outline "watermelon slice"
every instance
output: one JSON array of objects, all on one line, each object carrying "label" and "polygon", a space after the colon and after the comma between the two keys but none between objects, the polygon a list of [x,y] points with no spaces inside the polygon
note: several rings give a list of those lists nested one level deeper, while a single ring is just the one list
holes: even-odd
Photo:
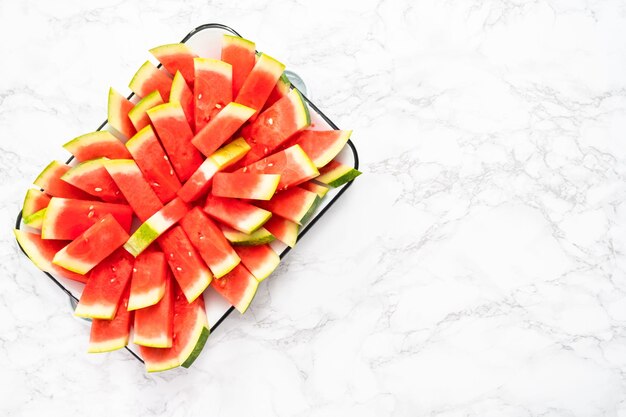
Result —
[{"label": "watermelon slice", "polygon": [[240,263],[227,275],[218,280],[213,280],[211,284],[212,288],[224,298],[242,314],[246,311],[256,293],[258,286],[258,282],[250,272]]},{"label": "watermelon slice", "polygon": [[220,278],[232,270],[240,261],[236,253],[217,225],[203,213],[199,207],[196,207],[187,213],[180,223],[187,236],[210,269],[215,278]]},{"label": "watermelon slice", "polygon": [[146,126],[125,144],[148,182],[163,203],[167,203],[176,197],[176,193],[181,186],[181,184],[172,167],[166,154],[153,131],[151,126]]},{"label": "watermelon slice", "polygon": [[189,210],[189,207],[181,198],[176,198],[166,205],[142,224],[132,235],[124,245],[124,248],[135,257],[144,251],[150,244],[182,218]]},{"label": "watermelon slice", "polygon": [[252,148],[241,163],[247,165],[260,159],[272,153],[291,136],[309,126],[310,124],[310,116],[307,106],[298,90],[293,89],[289,94],[261,113],[257,119],[251,124],[242,130],[242,136],[244,136]]},{"label": "watermelon slice", "polygon": [[47,207],[49,203],[51,198],[46,194],[40,190],[34,189],[27,189],[22,208],[22,215],[23,217],[31,215]]},{"label": "watermelon slice", "polygon": [[287,146],[291,146],[297,144],[301,146],[304,151],[309,157],[317,168],[325,167],[343,148],[349,139],[352,131],[334,130],[322,131],[306,130],[297,134],[289,140]]},{"label": "watermelon slice", "polygon": [[236,97],[235,101],[246,106],[254,109],[258,112],[262,109],[264,105],[285,68],[283,64],[266,54],[261,54],[258,58],[253,68],[244,82],[239,92]]},{"label": "watermelon slice", "polygon": [[194,84],[194,63],[193,59],[197,56],[188,46],[182,43],[175,44],[169,44],[156,47],[149,50],[152,55],[158,60],[169,73],[173,75],[179,71],[190,86]]},{"label": "watermelon slice", "polygon": [[113,351],[124,347],[128,344],[133,316],[132,312],[127,310],[128,302],[128,285],[125,291],[121,298],[115,314],[114,318],[110,320],[104,319],[92,319],[89,345],[88,350],[89,353],[97,353]]},{"label": "watermelon slice", "polygon": [[112,202],[125,203],[126,201],[120,190],[104,167],[104,163],[109,160],[105,158],[97,159],[83,162],[67,171],[60,179],[86,192],[107,202]]},{"label": "watermelon slice", "polygon": [[63,147],[75,157],[80,162],[82,162],[103,157],[111,159],[130,158],[130,154],[122,142],[114,136],[111,132],[104,130],[100,130],[82,135],[64,144]]},{"label": "watermelon slice", "polygon": [[215,173],[232,165],[241,159],[250,148],[246,141],[242,138],[233,141],[221,148],[205,160],[184,185],[178,190],[178,194],[184,201],[189,202],[196,200],[206,194],[211,185],[211,181]]},{"label": "watermelon slice", "polygon": [[55,254],[52,262],[56,265],[80,274],[85,274],[97,265],[104,259],[111,254],[125,242],[129,238],[128,234],[112,215],[108,214],[84,232],[73,241]]},{"label": "watermelon slice", "polygon": [[176,103],[167,103],[148,110],[148,115],[179,179],[184,182],[190,177],[203,161],[202,154],[190,143],[193,137],[193,133],[187,121],[183,110],[180,104]]},{"label": "watermelon slice", "polygon": [[157,348],[140,346],[140,353],[145,363],[147,372],[165,371],[179,366],[190,367],[199,355],[203,348],[209,335],[209,329],[205,309],[204,300],[201,296],[189,304],[178,286],[174,286],[174,309],[172,347],[168,348]]},{"label": "watermelon slice", "polygon": [[180,104],[185,114],[188,123],[192,130],[195,131],[194,104],[194,98],[192,90],[189,87],[180,72],[176,72],[172,82],[169,100],[170,103],[176,103]]},{"label": "watermelon slice", "polygon": [[329,190],[329,187],[326,186],[321,184],[318,184],[312,181],[307,181],[307,182],[300,184],[299,187],[308,191],[314,192],[315,193],[321,198],[325,197]]},{"label": "watermelon slice", "polygon": [[254,113],[254,109],[233,102],[229,104],[203,127],[192,140],[192,144],[202,152],[205,156],[209,156],[215,152],[220,146],[231,138],[235,133]]},{"label": "watermelon slice", "polygon": [[319,176],[315,177],[315,180],[331,187],[336,188],[344,184],[353,180],[361,174],[361,172],[349,166],[343,164],[335,160],[333,160],[321,169]]},{"label": "watermelon slice", "polygon": [[120,204],[81,200],[60,198],[55,197],[51,199],[43,219],[42,230],[42,239],[69,240],[73,240],[79,236],[99,221],[108,215],[112,215],[115,219],[127,233],[130,232],[132,221],[132,211],[129,206]]},{"label": "watermelon slice", "polygon": [[57,197],[72,198],[88,200],[94,200],[92,196],[60,179],[71,167],[59,161],[52,161],[39,175],[35,180],[33,184],[43,189],[48,195]]},{"label": "watermelon slice", "polygon": [[128,116],[136,130],[139,131],[151,123],[146,110],[148,110],[164,103],[160,93],[156,90],[141,99],[140,101],[135,104],[133,108],[129,111]]},{"label": "watermelon slice", "polygon": [[270,219],[264,226],[274,237],[293,249],[297,241],[299,230],[299,225],[296,223],[276,215],[273,215]]},{"label": "watermelon slice", "polygon": [[264,106],[264,110],[268,108],[276,102],[287,95],[291,89],[291,84],[284,72],[277,82],[266,102]]},{"label": "watermelon slice", "polygon": [[210,215],[225,224],[243,233],[250,234],[262,226],[271,216],[271,212],[265,210],[239,200],[219,197],[208,195],[204,210]]},{"label": "watermelon slice", "polygon": [[255,52],[255,43],[241,37],[228,35],[224,34],[222,40],[221,60],[232,65],[232,97],[236,97],[245,81],[255,64],[256,59]]},{"label": "watermelon slice", "polygon": [[77,317],[96,318],[110,320],[115,316],[122,297],[128,290],[128,284],[131,277],[134,259],[129,253],[122,249],[118,249],[112,253],[96,266],[92,270],[74,313]]},{"label": "watermelon slice", "polygon": [[220,225],[222,232],[228,241],[233,245],[249,246],[254,245],[258,245],[272,242],[275,238],[265,227],[261,227],[249,235],[225,225]]},{"label": "watermelon slice", "polygon": [[224,107],[232,101],[232,66],[225,62],[218,60],[207,58],[194,58],[195,75],[194,86],[195,108],[195,125],[196,131],[200,130]]},{"label": "watermelon slice", "polygon": [[276,194],[270,201],[265,201],[254,203],[259,206],[275,214],[299,224],[305,223],[316,210],[321,200],[316,193],[305,190],[298,187],[294,187]]},{"label": "watermelon slice", "polygon": [[107,124],[113,128],[115,133],[122,139],[130,138],[135,133],[135,129],[128,116],[129,111],[133,108],[134,104],[113,88],[110,88],[108,96],[108,107]]},{"label": "watermelon slice", "polygon": [[138,96],[142,98],[156,90],[159,92],[163,100],[167,100],[170,94],[171,82],[172,81],[165,71],[162,71],[149,61],[146,61],[137,71],[129,83],[129,88]]},{"label": "watermelon slice", "polygon": [[269,245],[265,244],[264,245],[248,246],[239,246],[235,247],[235,250],[241,259],[242,263],[259,282],[263,281],[266,278],[277,268],[280,262],[280,257]]},{"label": "watermelon slice", "polygon": [[130,159],[119,159],[105,162],[105,168],[122,193],[134,212],[143,223],[147,219],[161,209],[163,205],[157,195],[144,177],[134,160]]},{"label": "watermelon slice", "polygon": [[135,259],[131,283],[130,295],[127,308],[130,310],[142,309],[153,305],[159,302],[166,290],[166,280],[169,269],[164,254],[159,251],[145,251]]},{"label": "watermelon slice", "polygon": [[213,180],[212,194],[216,196],[223,197],[262,200],[270,200],[274,194],[280,181],[280,175],[274,174],[229,173],[216,173]]},{"label": "watermelon slice", "polygon": [[[174,299],[171,274],[166,266],[164,258],[163,259],[163,288],[162,297],[153,305],[148,306],[135,311],[134,332],[133,342],[138,345],[159,348],[167,348],[172,346],[172,331],[174,315]],[[133,283],[135,278],[133,274]]]},{"label": "watermelon slice", "polygon": [[288,188],[299,184],[315,177],[319,174],[318,170],[299,145],[295,145],[282,151],[276,153],[238,170],[237,172],[252,173],[277,174],[281,176],[280,181],[278,186],[278,190],[284,190]]},{"label": "watermelon slice", "polygon": [[46,210],[48,209],[44,208],[30,215],[21,217],[24,224],[34,229],[41,230],[43,224],[43,220],[45,216]]},{"label": "watermelon slice", "polygon": [[67,242],[58,240],[42,240],[39,234],[31,233],[15,229],[14,233],[19,244],[22,249],[28,257],[37,267],[43,271],[77,281],[85,283],[87,281],[87,277],[81,274],[76,273],[56,265],[51,262],[56,253],[66,246]]},{"label": "watermelon slice", "polygon": [[187,236],[181,226],[175,226],[160,237],[158,242],[165,254],[171,270],[179,285],[184,293],[187,300],[191,302],[200,296],[210,283],[212,279],[212,275],[208,268],[198,254]]}]

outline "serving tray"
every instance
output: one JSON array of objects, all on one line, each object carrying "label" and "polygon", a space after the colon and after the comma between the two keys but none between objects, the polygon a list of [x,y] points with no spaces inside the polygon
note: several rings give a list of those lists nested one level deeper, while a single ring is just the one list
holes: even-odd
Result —
[{"label": "serving tray", "polygon": [[[199,55],[205,57],[220,58],[221,52],[221,36],[226,33],[241,36],[237,31],[225,25],[216,23],[200,25],[187,34],[181,41],[189,46]],[[234,307],[230,305],[209,286],[204,295],[208,321],[211,325],[210,332],[214,332],[219,326],[233,311]],[[306,224],[299,229],[298,241],[302,239],[313,226],[331,207],[351,185],[352,180],[342,186],[329,191],[315,213]],[[72,307],[76,305],[82,292],[83,284],[45,272],[42,272],[68,296]],[[304,99],[310,110],[312,128],[318,130],[339,129],[319,108],[303,95]],[[359,163],[357,149],[350,139],[336,159],[345,164],[358,169]],[[289,253],[292,248],[274,240],[271,245],[276,252],[280,254],[281,259]],[[137,359],[142,362],[135,345],[130,345],[125,348]],[[16,218],[16,229],[29,228],[22,224],[21,209]],[[105,130],[109,127],[106,120],[96,130]],[[132,93],[128,98],[132,101],[137,101]],[[73,156],[65,163],[72,164]]]}]

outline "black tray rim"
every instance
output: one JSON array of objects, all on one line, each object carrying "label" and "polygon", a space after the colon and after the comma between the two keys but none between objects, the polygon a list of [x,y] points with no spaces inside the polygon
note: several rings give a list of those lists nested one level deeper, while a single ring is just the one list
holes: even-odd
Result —
[{"label": "black tray rim", "polygon": [[[354,179],[342,186],[332,199],[304,226],[298,234],[298,242],[311,228],[330,208],[351,185],[354,181]],[[239,37],[243,37],[237,31],[226,25],[219,23],[207,23],[199,26],[189,32],[179,43],[185,43],[195,35],[200,32],[209,29],[221,29],[229,32]],[[335,130],[340,130],[338,126],[327,116],[309,99],[301,92],[300,93],[307,104],[311,108],[330,126]],[[69,297],[71,301],[75,302],[79,301],[58,279],[51,274],[45,271],[41,271]],[[236,309],[232,305],[210,328],[210,333],[213,333],[226,318]],[[347,143],[353,155],[355,169],[359,169],[359,159],[357,149],[350,138]],[[22,210],[17,213],[15,229],[21,230]],[[123,347],[134,357],[143,364],[144,360],[127,346]],[[288,247],[279,254],[281,260],[294,248]],[[99,125],[96,131],[102,130],[109,120],[106,120]],[[17,244],[24,256],[27,256],[23,248],[16,239]],[[71,162],[74,158],[72,155],[66,162],[66,164]],[[127,98],[129,99],[133,97],[135,93],[131,93]],[[293,84],[291,89],[297,89]],[[160,69],[161,64],[157,65]]]}]

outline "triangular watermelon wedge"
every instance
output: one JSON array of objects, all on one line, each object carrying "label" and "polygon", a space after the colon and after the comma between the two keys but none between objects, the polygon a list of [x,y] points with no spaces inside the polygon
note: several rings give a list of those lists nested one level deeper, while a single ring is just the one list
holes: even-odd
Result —
[{"label": "triangular watermelon wedge", "polygon": [[133,340],[135,344],[158,348],[165,348],[172,347],[173,342],[172,337],[172,328],[174,313],[173,279],[167,267],[164,277],[164,285],[162,297],[156,304],[139,309],[135,311],[134,334]]},{"label": "triangular watermelon wedge", "polygon": [[128,310],[135,310],[142,309],[157,304],[161,299],[166,290],[166,285],[169,269],[165,256],[162,252],[150,250],[143,253],[136,258],[134,263],[130,291],[130,295],[128,305]]},{"label": "triangular watermelon wedge", "polygon": [[211,286],[217,292],[238,310],[242,314],[246,311],[256,293],[258,286],[258,280],[240,263],[229,273],[220,279],[212,281]]},{"label": "triangular watermelon wedge", "polygon": [[156,372],[168,370],[179,366],[190,367],[200,354],[209,336],[209,329],[203,297],[196,298],[193,302],[189,303],[179,286],[174,284],[174,311],[172,344],[171,348],[159,348],[140,346],[140,353],[145,363],[147,372]]}]

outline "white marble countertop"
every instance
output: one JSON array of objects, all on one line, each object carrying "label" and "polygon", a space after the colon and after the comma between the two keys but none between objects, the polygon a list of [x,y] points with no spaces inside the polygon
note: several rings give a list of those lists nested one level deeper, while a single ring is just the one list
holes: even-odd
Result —
[{"label": "white marble countertop", "polygon": [[[136,415],[207,416],[626,416],[626,7],[622,1],[519,0],[295,2],[289,1],[38,1],[0,1],[0,186],[3,192],[0,272],[0,416]],[[341,127],[352,128],[365,173],[260,290],[248,314],[231,317],[213,334],[194,368],[149,376],[127,352],[87,355],[88,326],[71,316],[67,299],[19,253],[10,229],[26,188],[49,159],[63,157],[60,145],[76,135],[95,129],[105,116],[108,85],[123,89],[152,46],[177,41],[193,27],[210,22],[227,23],[299,73],[312,91],[312,99]]]}]

